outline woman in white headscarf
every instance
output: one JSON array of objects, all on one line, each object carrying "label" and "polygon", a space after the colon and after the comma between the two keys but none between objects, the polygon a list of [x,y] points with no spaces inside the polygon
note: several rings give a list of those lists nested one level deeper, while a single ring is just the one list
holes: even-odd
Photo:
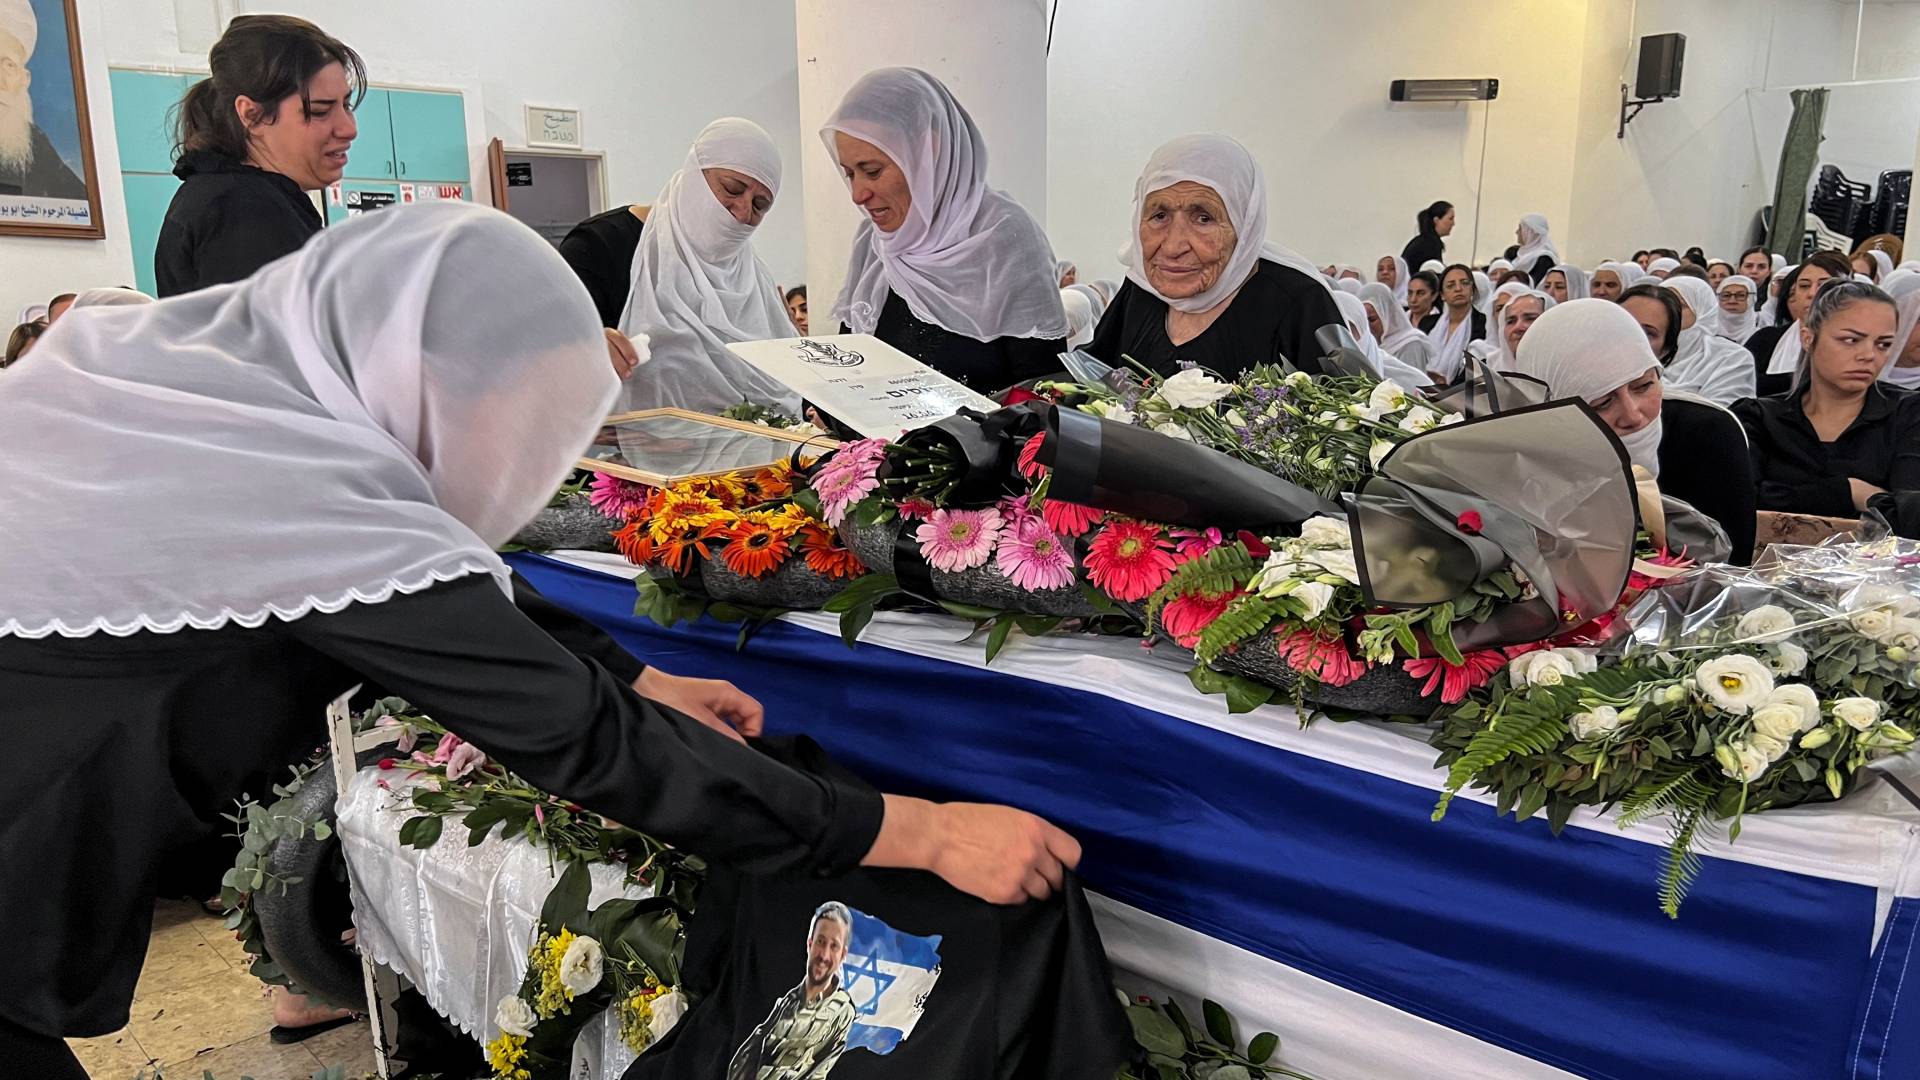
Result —
[{"label": "woman in white headscarf", "polygon": [[1622,442],[1633,464],[1656,476],[1663,492],[1688,503],[1719,523],[1733,543],[1732,561],[1743,564],[1750,557],[1756,521],[1752,466],[1741,425],[1727,410],[1678,391],[1663,392],[1660,366],[1640,324],[1619,304],[1589,298],[1558,305],[1535,321],[1522,341],[1510,369],[1545,382],[1555,398],[1576,398],[1589,403]]},{"label": "woman in white headscarf", "polygon": [[1560,264],[1547,274],[1541,285],[1542,290],[1559,302],[1565,302],[1572,299],[1582,299],[1590,297],[1589,284],[1590,277],[1586,271],[1568,264]]},{"label": "woman in white headscarf", "polygon": [[1716,291],[1718,309],[1717,316],[1712,322],[1711,331],[1720,337],[1743,345],[1759,325],[1757,302],[1758,286],[1744,275],[1734,274],[1721,281]]},{"label": "woman in white headscarf", "polygon": [[1075,286],[1061,289],[1061,298],[1068,322],[1069,332],[1065,347],[1076,350],[1091,341],[1098,318],[1096,307],[1091,291]]},{"label": "woman in white headscarf", "polygon": [[1012,197],[987,186],[987,147],[972,118],[939,79],[916,68],[880,68],[854,83],[820,133],[865,218],[856,229],[845,283],[831,313],[851,332],[871,334],[982,394],[1061,370],[1059,355],[1069,334],[1053,252],[1038,224]]},{"label": "woman in white headscarf", "polygon": [[1617,300],[1624,291],[1636,284],[1644,275],[1636,263],[1609,261],[1604,262],[1589,275],[1588,282],[1589,297],[1607,300]]},{"label": "woman in white headscarf", "polygon": [[[1350,332],[1366,357],[1369,365],[1377,377],[1394,381],[1403,387],[1412,388],[1430,385],[1430,380],[1421,372],[1405,364],[1396,356],[1380,348],[1376,333],[1372,328],[1373,317],[1369,313],[1369,306],[1360,295],[1341,293],[1334,297]],[[1378,283],[1371,283],[1365,288],[1385,290],[1385,286]]]},{"label": "woman in white headscarf", "polygon": [[1517,250],[1512,261],[1514,267],[1526,273],[1535,285],[1539,285],[1553,267],[1560,264],[1561,260],[1550,235],[1548,222],[1542,214],[1530,213],[1521,218],[1516,229]]},{"label": "woman in white headscarf", "polygon": [[154,298],[135,289],[123,287],[90,288],[78,294],[68,309],[129,306],[155,303]]},{"label": "woman in white headscarf", "polygon": [[1556,306],[1557,301],[1544,290],[1527,288],[1517,282],[1501,286],[1502,290],[1515,289],[1500,303],[1494,325],[1498,328],[1492,333],[1497,347],[1491,358],[1497,367],[1510,367],[1516,355],[1516,350],[1534,322],[1547,311]]},{"label": "woman in white headscarf", "polygon": [[1681,265],[1678,259],[1667,257],[1662,257],[1651,260],[1645,272],[1651,277],[1664,280]]},{"label": "woman in white headscarf", "polygon": [[1405,259],[1396,255],[1383,255],[1376,261],[1375,282],[1384,284],[1391,289],[1398,302],[1405,306],[1410,270]]},{"label": "woman in white headscarf", "polygon": [[1420,324],[1429,341],[1429,358],[1426,369],[1437,385],[1449,385],[1458,378],[1464,365],[1469,343],[1486,337],[1489,326],[1485,312],[1485,276],[1461,264],[1454,264],[1446,269],[1441,279],[1441,308],[1432,313]]},{"label": "woman in white headscarf", "polygon": [[[403,697],[542,790],[749,873],[839,874],[862,862],[932,868],[963,890],[1002,902],[1024,895],[1012,873],[1058,881],[1074,842],[1019,811],[898,799],[784,766],[713,728],[759,729],[760,707],[726,684],[678,679],[658,708],[595,657],[572,653],[514,603],[511,572],[495,551],[546,503],[601,424],[617,389],[595,305],[553,247],[504,213],[456,202],[397,208],[334,227],[247,279],[155,304],[95,311],[54,333],[0,394],[0,486],[7,494],[0,596],[0,811],[8,822],[59,822],[61,827],[0,829],[0,858],[14,875],[31,866],[34,887],[0,889],[0,922],[18,936],[0,956],[0,1056],[14,1076],[85,1077],[60,1040],[124,1026],[148,944],[154,882],[170,849],[221,822],[236,797],[325,739],[325,705],[364,682]],[[981,856],[932,839],[957,826],[989,842]]]},{"label": "woman in white headscarf", "polygon": [[622,410],[673,407],[714,414],[747,402],[799,415],[800,397],[732,353],[727,344],[793,336],[794,328],[771,272],[752,250],[752,235],[778,194],[782,170],[777,148],[761,126],[741,118],[725,118],[708,125],[694,142],[681,169],[671,176],[654,203],[633,261],[632,284],[619,328],[628,338],[645,343],[652,356],[624,386]]},{"label": "woman in white headscarf", "polygon": [[1259,164],[1243,145],[1223,134],[1197,134],[1174,139],[1153,152],[1135,186],[1128,278],[1105,314],[1088,351],[1111,364],[1126,356],[1166,376],[1188,365],[1203,367],[1231,379],[1252,366],[1286,361],[1307,372],[1320,371],[1317,330],[1343,321],[1329,286],[1314,265],[1268,238],[1266,188]]},{"label": "woman in white headscarf", "polygon": [[[1659,356],[1665,367],[1663,378],[1674,388],[1691,391],[1700,397],[1723,406],[1755,395],[1755,369],[1751,355],[1739,344],[1715,333],[1719,308],[1714,289],[1703,280],[1688,276],[1675,276],[1658,286],[1679,298],[1677,332],[1669,330],[1670,349]],[[1643,315],[1632,292],[1621,302],[1640,319]],[[1670,319],[1674,312],[1670,309],[1662,314]]]},{"label": "woman in white headscarf", "polygon": [[1715,258],[1708,260],[1705,268],[1708,284],[1717,290],[1720,284],[1737,272],[1735,267],[1729,260]]},{"label": "woman in white headscarf", "polygon": [[[1897,323],[1894,340],[1889,352],[1889,362],[1879,378],[1882,382],[1908,390],[1920,390],[1920,333],[1916,333],[1916,327],[1920,325],[1920,287],[1911,287],[1894,297],[1896,305]],[[1920,275],[1915,275],[1914,284],[1920,286]]]},{"label": "woman in white headscarf", "polygon": [[1359,297],[1367,312],[1368,323],[1382,351],[1393,356],[1411,372],[1407,386],[1429,385],[1431,381],[1426,372],[1431,354],[1431,347],[1426,335],[1412,325],[1407,312],[1384,284],[1376,282],[1363,289]]}]

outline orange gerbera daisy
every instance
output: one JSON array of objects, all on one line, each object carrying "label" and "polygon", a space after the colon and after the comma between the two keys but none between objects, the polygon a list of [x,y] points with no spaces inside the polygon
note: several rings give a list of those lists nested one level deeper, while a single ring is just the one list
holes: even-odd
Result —
[{"label": "orange gerbera daisy", "polygon": [[852,578],[865,573],[865,568],[854,553],[840,544],[836,533],[818,526],[808,526],[800,533],[807,566],[816,573],[829,578]]},{"label": "orange gerbera daisy", "polygon": [[743,520],[726,533],[729,541],[720,551],[721,559],[730,570],[748,577],[757,578],[775,570],[786,560],[791,551],[790,534],[783,534],[778,528],[763,522]]},{"label": "orange gerbera daisy", "polygon": [[756,505],[787,497],[792,491],[791,470],[784,465],[775,465],[761,470],[750,476],[743,476],[741,483],[745,505]]},{"label": "orange gerbera daisy", "polygon": [[619,552],[636,566],[647,566],[654,556],[655,545],[644,520],[633,520],[613,533],[613,539]]},{"label": "orange gerbera daisy", "polygon": [[692,557],[696,552],[702,557],[710,557],[706,544],[714,540],[726,538],[726,526],[709,521],[688,521],[681,524],[655,547],[654,556],[656,562],[677,575],[684,575],[692,569]]},{"label": "orange gerbera daisy", "polygon": [[716,523],[726,508],[716,499],[704,494],[697,494],[675,489],[664,492],[649,521],[649,531],[656,544],[665,544],[669,537],[681,531],[687,526]]}]

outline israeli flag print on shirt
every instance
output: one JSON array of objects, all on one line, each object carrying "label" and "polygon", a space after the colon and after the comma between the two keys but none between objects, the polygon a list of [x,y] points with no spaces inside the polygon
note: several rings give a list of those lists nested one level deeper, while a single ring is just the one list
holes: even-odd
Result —
[{"label": "israeli flag print on shirt", "polygon": [[898,931],[877,918],[853,908],[850,940],[842,966],[841,983],[857,1007],[846,1041],[847,1049],[863,1048],[876,1054],[888,1054],[911,1034],[941,974],[940,935],[917,936]]}]

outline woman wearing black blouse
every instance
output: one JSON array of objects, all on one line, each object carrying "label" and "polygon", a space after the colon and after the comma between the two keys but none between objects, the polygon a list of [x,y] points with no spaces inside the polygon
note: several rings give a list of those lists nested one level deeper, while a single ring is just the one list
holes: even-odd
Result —
[{"label": "woman wearing black blouse", "polygon": [[1877,381],[1888,362],[1896,327],[1894,302],[1876,287],[1862,283],[1841,280],[1824,287],[1808,311],[1801,334],[1804,351],[1796,387],[1784,396],[1738,402],[1734,409],[1748,432],[1761,509],[1850,518],[1871,510],[1882,514],[1900,535],[1920,539],[1920,395],[1893,389]]},{"label": "woman wearing black blouse", "polygon": [[1417,214],[1418,233],[1403,248],[1402,257],[1412,271],[1419,271],[1429,261],[1444,262],[1445,239],[1453,230],[1456,215],[1452,204],[1441,199],[1431,204]]},{"label": "woman wearing black blouse", "polygon": [[1836,252],[1818,252],[1790,272],[1781,284],[1775,325],[1759,328],[1743,343],[1753,357],[1756,371],[1755,397],[1769,397],[1786,394],[1792,387],[1794,376],[1800,365],[1802,337],[1800,329],[1816,295],[1829,280],[1850,280],[1851,268],[1846,257]]},{"label": "woman wearing black blouse", "polygon": [[158,295],[164,298],[247,277],[262,266],[298,249],[323,227],[322,219],[307,192],[320,190],[341,178],[357,128],[353,113],[365,90],[366,73],[358,54],[304,19],[280,15],[237,16],[209,53],[210,76],[194,84],[178,106],[176,175],[183,181],[166,212],[156,243],[154,261]]},{"label": "woman wearing black blouse", "polygon": [[1127,279],[1102,318],[1087,351],[1116,367],[1130,359],[1166,376],[1186,366],[1199,366],[1231,379],[1253,366],[1285,361],[1306,372],[1321,371],[1317,330],[1344,322],[1321,275],[1303,259],[1268,241],[1264,177],[1256,160],[1240,143],[1221,135],[1191,135],[1171,141],[1154,152],[1136,185],[1134,233]]},{"label": "woman wearing black blouse", "polygon": [[[638,697],[626,676],[562,647],[512,602],[495,548],[542,506],[601,420],[615,390],[591,301],[549,244],[501,213],[464,204],[430,204],[374,214],[328,233],[247,281],[156,304],[101,311],[52,337],[0,394],[0,487],[8,492],[10,556],[0,568],[0,821],[0,863],[33,886],[0,889],[0,921],[13,937],[0,956],[0,1058],[7,1076],[85,1080],[62,1038],[101,1035],[123,1027],[147,945],[154,882],[169,844],[231,806],[247,773],[284,762],[324,739],[324,706],[359,683],[406,698],[534,784],[690,851],[753,872],[837,873],[859,864],[932,869],[961,890],[998,903],[1050,893],[1079,854],[1071,838],[1019,810],[886,797],[784,766],[678,710]],[[731,709],[750,735],[758,714]]]},{"label": "woman wearing black blouse", "polygon": [[857,228],[845,284],[831,312],[846,332],[871,334],[974,390],[990,394],[1014,384],[1058,372],[1069,331],[1050,246],[1036,222],[1011,198],[986,186],[987,148],[973,120],[942,83],[918,69],[886,68],[869,73],[851,88],[821,134],[866,218]]}]

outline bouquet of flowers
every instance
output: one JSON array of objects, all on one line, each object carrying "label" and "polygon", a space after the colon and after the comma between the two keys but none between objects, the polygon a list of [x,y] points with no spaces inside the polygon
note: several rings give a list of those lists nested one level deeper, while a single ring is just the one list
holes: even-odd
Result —
[{"label": "bouquet of flowers", "polygon": [[1702,864],[1694,848],[1725,826],[1735,840],[1743,814],[1841,797],[1858,783],[1860,769],[1878,757],[1910,750],[1920,718],[1920,597],[1891,585],[1801,574],[1779,577],[1715,564],[1641,598],[1624,616],[1632,631],[1601,665],[1589,653],[1558,649],[1522,655],[1481,692],[1449,712],[1433,738],[1449,777],[1434,816],[1439,821],[1453,795],[1469,783],[1496,795],[1500,813],[1512,810],[1521,821],[1544,808],[1556,832],[1578,806],[1620,806],[1621,827],[1665,815],[1672,830],[1660,888],[1661,908],[1673,917]]}]

